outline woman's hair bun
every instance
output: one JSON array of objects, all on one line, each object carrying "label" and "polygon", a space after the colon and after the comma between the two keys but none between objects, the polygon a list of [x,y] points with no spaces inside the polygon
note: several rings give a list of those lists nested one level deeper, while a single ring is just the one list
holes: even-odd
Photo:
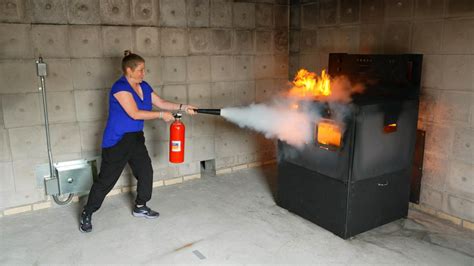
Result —
[{"label": "woman's hair bun", "polygon": [[128,56],[132,54],[133,53],[129,50],[125,50],[124,52],[124,56]]}]

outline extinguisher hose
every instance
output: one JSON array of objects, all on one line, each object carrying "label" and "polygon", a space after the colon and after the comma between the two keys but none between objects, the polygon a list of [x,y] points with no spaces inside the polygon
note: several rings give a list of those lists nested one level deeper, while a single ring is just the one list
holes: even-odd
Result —
[{"label": "extinguisher hose", "polygon": [[194,109],[195,112],[205,114],[217,115],[221,115],[221,109]]}]

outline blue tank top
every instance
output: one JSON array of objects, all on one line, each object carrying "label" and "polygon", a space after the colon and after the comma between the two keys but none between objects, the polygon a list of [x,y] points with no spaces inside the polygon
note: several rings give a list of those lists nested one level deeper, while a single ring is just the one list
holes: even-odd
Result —
[{"label": "blue tank top", "polygon": [[139,110],[152,111],[152,94],[153,90],[149,84],[144,81],[140,84],[143,94],[143,101],[133,89],[124,76],[121,76],[113,85],[109,95],[109,111],[107,123],[103,136],[102,144],[102,148],[106,148],[111,147],[118,143],[121,140],[125,133],[142,131],[144,127],[144,120],[136,120],[130,117],[122,107],[118,101],[114,96],[115,93],[122,91],[131,92]]}]

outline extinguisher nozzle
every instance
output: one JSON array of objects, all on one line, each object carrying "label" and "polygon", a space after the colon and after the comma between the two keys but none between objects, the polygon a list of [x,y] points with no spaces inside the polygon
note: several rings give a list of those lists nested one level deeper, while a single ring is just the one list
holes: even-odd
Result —
[{"label": "extinguisher nozzle", "polygon": [[221,109],[194,109],[195,112],[205,114],[217,115],[221,115]]}]

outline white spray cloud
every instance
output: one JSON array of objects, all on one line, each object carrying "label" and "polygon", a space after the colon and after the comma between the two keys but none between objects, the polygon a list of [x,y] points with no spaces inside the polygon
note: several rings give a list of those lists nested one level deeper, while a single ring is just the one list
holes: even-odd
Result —
[{"label": "white spray cloud", "polygon": [[[248,128],[263,133],[266,138],[277,138],[291,145],[296,148],[303,148],[305,144],[314,143],[314,128],[321,118],[329,116],[331,120],[337,122],[343,134],[345,130],[345,121],[352,111],[348,104],[352,99],[352,95],[356,93],[362,93],[365,87],[361,84],[352,84],[347,77],[342,76],[331,79],[331,94],[327,96],[303,95],[297,91],[299,87],[293,87],[289,93],[279,95],[283,97],[275,97],[271,103],[255,104],[243,107],[233,107],[221,109],[221,116],[230,121],[244,128]],[[296,93],[290,93],[296,89]],[[298,107],[294,108],[296,104]]]},{"label": "white spray cloud", "polygon": [[306,144],[311,142],[312,138],[312,128],[314,124],[320,117],[318,113],[313,110],[305,110],[292,108],[288,101],[280,99],[279,101],[272,104],[253,104],[249,106],[225,108],[221,110],[221,115],[226,119],[242,127],[249,128],[264,134],[266,138],[277,138],[293,146],[300,148]]}]

